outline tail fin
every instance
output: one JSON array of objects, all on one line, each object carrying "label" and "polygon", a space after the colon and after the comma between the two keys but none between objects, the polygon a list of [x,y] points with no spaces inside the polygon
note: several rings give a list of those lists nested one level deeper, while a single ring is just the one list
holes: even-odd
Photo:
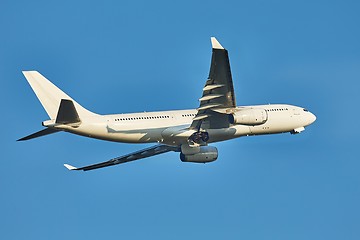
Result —
[{"label": "tail fin", "polygon": [[56,119],[62,99],[72,101],[75,108],[80,118],[92,116],[97,115],[94,113],[89,111],[83,107],[66,94],[38,72],[36,71],[23,71],[23,73],[33,90],[43,106],[45,110],[51,119]]}]

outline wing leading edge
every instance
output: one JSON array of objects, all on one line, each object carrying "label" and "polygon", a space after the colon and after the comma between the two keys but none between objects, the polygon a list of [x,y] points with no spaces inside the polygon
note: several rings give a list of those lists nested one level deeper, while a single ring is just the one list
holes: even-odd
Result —
[{"label": "wing leading edge", "polygon": [[222,109],[235,108],[236,104],[233,84],[229,60],[228,51],[217,41],[215,37],[211,37],[212,47],[212,58],[209,76],[203,89],[202,97],[199,99],[200,103],[197,114],[193,120],[190,128],[200,130],[200,128],[206,126],[205,128],[221,128],[228,127],[229,125],[228,117],[224,114],[220,113],[215,110]]},{"label": "wing leading edge", "polygon": [[172,151],[176,151],[174,152],[180,151],[179,147],[170,146],[166,145],[160,145],[160,144],[151,147],[134,152],[126,155],[111,159],[111,160],[91,165],[78,168],[75,167],[68,164],[64,164],[65,167],[69,170],[80,170],[87,171],[105,167],[107,167],[132,161],[133,161],[161,154]]}]

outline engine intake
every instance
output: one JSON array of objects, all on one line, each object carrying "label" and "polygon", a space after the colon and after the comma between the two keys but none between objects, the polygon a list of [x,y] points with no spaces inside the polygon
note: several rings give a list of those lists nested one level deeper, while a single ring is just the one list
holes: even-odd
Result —
[{"label": "engine intake", "polygon": [[186,162],[203,163],[211,162],[216,160],[218,156],[218,151],[216,147],[208,146],[201,146],[199,152],[194,154],[186,154],[180,153],[180,158],[182,162]]},{"label": "engine intake", "polygon": [[267,120],[267,113],[264,109],[258,108],[253,108],[251,109],[246,109],[240,110],[229,115],[229,121],[232,125],[233,124],[252,125],[251,126],[264,124]]}]

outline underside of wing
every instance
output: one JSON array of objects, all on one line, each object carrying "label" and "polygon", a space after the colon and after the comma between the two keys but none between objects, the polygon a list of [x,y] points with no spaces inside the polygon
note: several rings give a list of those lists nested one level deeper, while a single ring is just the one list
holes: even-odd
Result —
[{"label": "underside of wing", "polygon": [[179,151],[181,150],[177,147],[165,145],[155,145],[155,146],[134,152],[120,157],[114,158],[108,161],[103,162],[96,164],[91,165],[78,168],[75,167],[68,164],[64,164],[65,167],[70,170],[81,170],[86,171],[115,165],[128,162],[137,160],[145,158],[164,153],[171,151]]},{"label": "underside of wing", "polygon": [[229,123],[227,115],[219,112],[218,109],[224,109],[235,108],[236,104],[229,59],[227,50],[223,48],[216,38],[212,37],[211,39],[212,45],[212,58],[209,76],[203,89],[203,96],[199,99],[200,103],[197,114],[193,120],[191,127],[192,129],[209,128],[220,128],[229,127]]}]

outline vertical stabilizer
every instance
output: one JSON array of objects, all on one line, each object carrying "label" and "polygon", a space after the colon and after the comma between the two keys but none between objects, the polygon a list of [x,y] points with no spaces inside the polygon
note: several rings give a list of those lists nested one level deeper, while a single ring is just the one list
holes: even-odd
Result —
[{"label": "vertical stabilizer", "polygon": [[84,117],[95,116],[96,114],[91,112],[84,108],[56,86],[38,72],[36,71],[23,71],[23,73],[45,110],[51,119],[56,119],[57,115],[60,105],[61,99],[72,101],[78,114],[80,118]]}]

